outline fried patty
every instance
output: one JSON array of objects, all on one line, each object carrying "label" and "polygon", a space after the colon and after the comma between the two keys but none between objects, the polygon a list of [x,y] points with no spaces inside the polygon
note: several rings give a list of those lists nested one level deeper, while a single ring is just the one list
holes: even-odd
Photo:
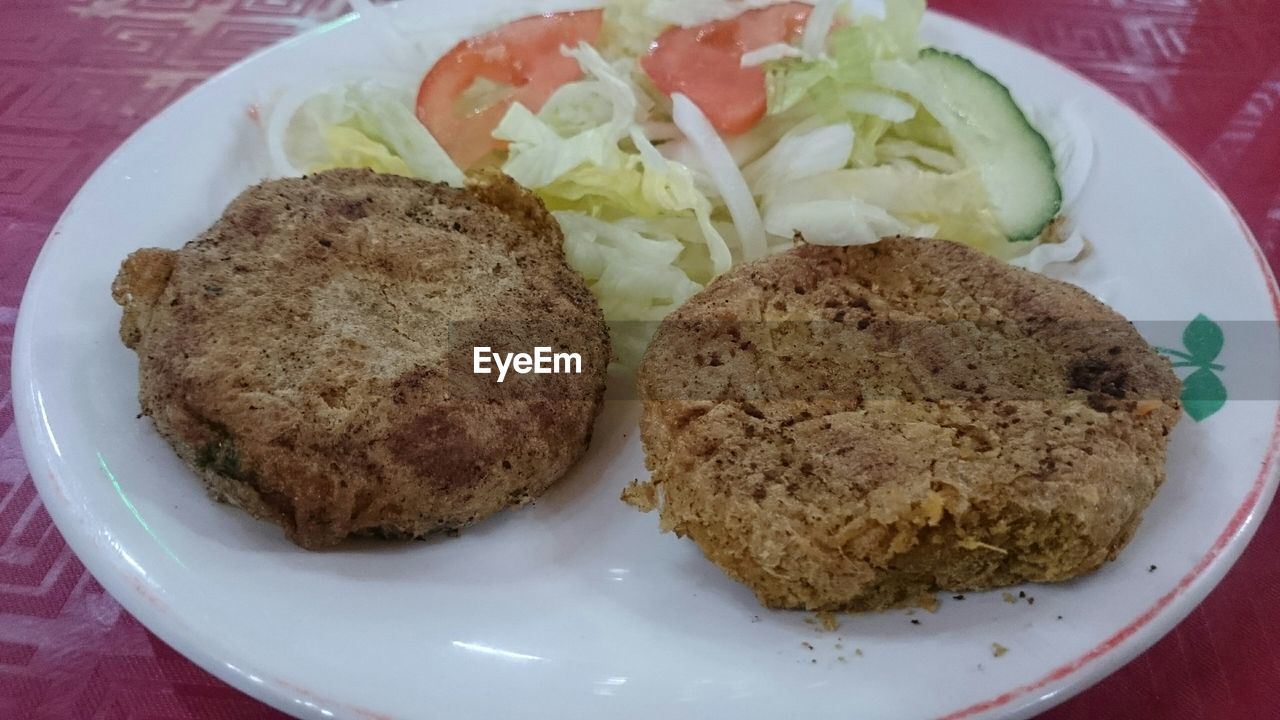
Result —
[{"label": "fried patty", "polygon": [[[564,261],[560,228],[538,199],[503,176],[490,176],[468,190],[360,170],[335,170],[308,177],[265,182],[242,193],[211,228],[179,250],[145,249],[128,256],[113,285],[113,298],[124,308],[120,337],[139,357],[141,410],[206,484],[212,495],[284,527],[292,540],[308,549],[334,545],[350,535],[420,536],[460,527],[536,496],[562,476],[586,449],[602,399],[610,346],[601,311],[582,280]],[[472,348],[478,344],[500,352],[533,352],[538,345],[581,355],[581,373],[509,375],[504,382],[471,372]]]},{"label": "fried patty", "polygon": [[[766,607],[840,611],[878,609],[921,600],[933,592],[980,590],[1026,581],[1061,581],[1092,571],[1122,551],[1162,481],[1168,433],[1180,417],[1179,380],[1128,321],[1076,287],[1009,266],[955,243],[896,237],[875,245],[844,248],[806,246],[736,269],[713,282],[664,321],[641,364],[642,436],[664,530],[690,537],[724,572],[748,585]],[[639,506],[653,500],[634,487],[628,495]]]}]

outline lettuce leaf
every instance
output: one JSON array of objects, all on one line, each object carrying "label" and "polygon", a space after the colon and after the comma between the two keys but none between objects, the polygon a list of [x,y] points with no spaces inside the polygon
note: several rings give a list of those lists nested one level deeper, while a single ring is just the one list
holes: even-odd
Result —
[{"label": "lettuce leaf", "polygon": [[562,50],[579,62],[584,78],[561,87],[536,115],[521,104],[513,104],[494,131],[494,136],[509,143],[503,171],[536,193],[552,211],[564,231],[566,256],[571,266],[583,274],[600,303],[607,320],[624,324],[614,328],[614,348],[625,365],[635,365],[646,344],[652,325],[702,287],[710,275],[728,269],[732,259],[723,234],[712,219],[713,202],[698,186],[690,166],[662,156],[645,135],[644,121],[650,114],[652,102],[634,80],[634,59],[609,60],[587,44]]},{"label": "lettuce leaf", "polygon": [[772,114],[784,113],[807,99],[815,105],[810,111],[822,112],[830,119],[848,113],[843,101],[849,90],[874,90],[873,65],[878,60],[915,59],[919,51],[918,29],[925,9],[925,0],[887,0],[884,19],[869,16],[849,24],[839,25],[828,35],[825,54],[808,53],[801,57],[786,57],[766,63],[767,113]]},{"label": "lettuce leaf", "polygon": [[748,10],[777,4],[778,0],[646,0],[644,14],[650,19],[669,25],[691,26],[734,17]]},{"label": "lettuce leaf", "polygon": [[604,4],[604,14],[600,37],[595,47],[607,58],[633,58],[641,56],[647,52],[652,41],[671,24],[667,20],[651,15],[650,0],[610,0]]},{"label": "lettuce leaf", "polygon": [[799,232],[810,244],[843,246],[875,243],[883,237],[911,233],[911,228],[882,209],[852,196],[841,199],[823,199],[771,204],[765,214],[765,225],[770,234],[782,236]]},{"label": "lettuce leaf", "polygon": [[864,18],[855,23],[837,27],[828,38],[826,54],[818,57],[785,58],[765,64],[767,101],[767,113],[771,116],[817,117],[825,123],[847,122],[854,128],[856,140],[850,163],[864,168],[877,164],[876,145],[895,125],[912,121],[920,113],[917,103],[904,95],[877,84],[873,69],[880,60],[913,57],[917,51],[914,40],[907,44],[906,35],[914,36],[918,19],[913,9],[916,0],[900,0],[888,3],[889,18]]},{"label": "lettuce leaf", "polygon": [[[848,25],[835,29],[828,38],[828,55],[811,59],[790,57],[765,63],[767,103],[767,113],[774,114],[786,112],[808,98],[820,106],[839,101],[843,87],[864,86],[871,84],[873,64],[878,57],[872,35],[864,28],[857,25]],[[819,111],[829,108],[815,107]]]},{"label": "lettuce leaf", "polygon": [[[820,174],[788,184],[763,200],[768,208],[799,206],[806,202],[843,201],[853,198],[872,207],[881,209],[909,227],[915,234],[930,234],[966,244],[1002,258],[1008,258],[1016,251],[1001,229],[978,174],[973,170],[945,173],[927,170],[908,163],[863,168],[845,169]],[[933,232],[922,233],[923,228]]]},{"label": "lettuce leaf", "polygon": [[284,145],[286,155],[293,166],[312,172],[339,167],[360,167],[448,183],[457,186],[463,185],[463,174],[413,112],[412,99],[408,94],[376,82],[362,82],[339,88],[308,99],[289,120]]},{"label": "lettuce leaf", "polygon": [[336,168],[367,168],[378,172],[412,176],[413,172],[402,158],[395,154],[384,144],[375,140],[360,130],[353,127],[342,125],[330,125],[321,131],[326,150],[324,157],[308,164],[308,172],[319,172]]},{"label": "lettuce leaf", "polygon": [[766,153],[743,169],[743,175],[755,196],[769,195],[778,188],[813,175],[842,168],[846,165],[854,147],[855,139],[854,129],[847,123],[819,127],[809,131],[801,127],[786,134]]},{"label": "lettuce leaf", "polygon": [[509,142],[507,159],[501,169],[518,183],[535,190],[543,188],[582,165],[604,165],[607,159],[616,154],[617,143],[606,124],[591,128],[566,138],[521,103],[513,103],[493,132],[493,137]]},{"label": "lettuce leaf", "polygon": [[687,246],[659,224],[631,218],[609,222],[575,211],[554,211],[554,215],[561,227],[565,237],[564,247],[568,263],[583,275],[611,325],[611,342],[619,361],[624,367],[633,369],[637,366],[657,322],[702,288],[676,265]]},{"label": "lettuce leaf", "polygon": [[876,35],[888,44],[881,50],[889,57],[914,59],[920,51],[919,30],[926,7],[926,0],[887,0],[883,20],[869,18],[864,21],[868,28],[882,29],[884,33]]}]

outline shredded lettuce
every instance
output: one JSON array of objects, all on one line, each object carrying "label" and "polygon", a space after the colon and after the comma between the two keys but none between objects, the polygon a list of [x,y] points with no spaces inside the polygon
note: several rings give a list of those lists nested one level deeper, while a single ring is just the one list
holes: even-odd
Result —
[{"label": "shredded lettuce", "polygon": [[547,119],[561,112],[553,108],[536,115],[518,103],[513,105],[494,132],[495,137],[511,142],[503,171],[522,184],[533,189],[554,208],[565,203],[596,213],[626,216],[656,217],[665,213],[702,212],[710,215],[711,201],[697,189],[689,167],[662,157],[647,139],[640,121],[648,107],[635,84],[630,81],[623,68],[611,66],[593,49],[584,44],[575,49],[565,49],[566,54],[578,59],[588,79],[576,84],[595,83],[594,93],[608,101],[612,109],[607,116],[596,111],[600,123],[565,137]]},{"label": "shredded lettuce", "polygon": [[[669,98],[658,92],[638,63],[655,38],[671,25],[689,26],[731,17],[778,0],[605,0],[603,29],[597,43],[560,48],[582,69],[581,78],[558,87],[536,112],[514,102],[493,133],[505,146],[500,169],[541,197],[564,230],[566,259],[584,276],[614,328],[614,348],[624,365],[635,366],[656,322],[731,266],[792,248],[796,232],[815,245],[867,244],[891,234],[947,237],[1035,270],[1079,256],[1084,243],[1069,225],[1058,225],[1067,241],[1015,246],[1005,238],[977,169],[969,168],[930,109],[934,98],[926,78],[913,67],[922,47],[919,32],[926,0],[886,0],[884,17],[852,17],[848,0],[817,0],[800,37],[760,47],[742,55],[742,66],[760,66],[765,73],[766,116],[752,128],[733,137],[720,137],[700,107],[681,94]],[[325,92],[285,107],[287,128],[277,119],[268,131],[273,160],[282,174],[354,166],[462,185],[463,175],[415,117],[410,88],[365,82]],[[508,87],[480,80],[464,93],[465,99],[483,105]],[[1082,184],[1092,157],[1078,152],[1073,173]]]},{"label": "shredded lettuce", "polygon": [[694,277],[708,278],[727,269],[732,261],[727,244],[712,220],[713,202],[697,186],[692,169],[659,153],[645,135],[651,102],[634,80],[634,60],[609,61],[588,44],[562,50],[579,62],[584,79],[561,87],[537,114],[515,102],[495,129],[494,136],[508,142],[507,158],[501,169],[518,182],[534,190],[553,212],[564,232],[566,258],[586,279],[613,328],[614,348],[623,366],[634,367],[648,341],[653,324],[703,287]]},{"label": "shredded lettuce", "polygon": [[647,51],[652,40],[673,23],[660,17],[656,17],[651,11],[649,0],[612,0],[604,5],[604,20],[600,39],[596,46],[604,57],[612,59],[625,58],[637,58]]},{"label": "shredded lettuce", "polygon": [[895,124],[890,128],[888,135],[894,137],[916,142],[948,153],[952,153],[952,141],[948,132],[937,119],[923,108],[918,108],[916,113],[912,118]]},{"label": "shredded lettuce", "polygon": [[654,309],[663,312],[680,303],[702,287],[674,266],[685,246],[671,234],[635,218],[607,222],[588,215],[571,211],[555,211],[554,214],[566,236],[566,255],[592,286],[609,292],[608,302],[617,305],[613,320],[656,320]]},{"label": "shredded lettuce", "polygon": [[876,159],[877,164],[894,164],[898,161],[909,160],[925,168],[945,172],[959,172],[964,165],[952,154],[909,140],[886,137],[875,146],[877,154]]},{"label": "shredded lettuce", "polygon": [[413,113],[410,96],[380,83],[363,82],[316,95],[304,102],[288,121],[289,134],[283,150],[290,165],[309,173],[337,167],[366,167],[377,171],[414,176],[459,186],[463,183],[463,174]]},{"label": "shredded lettuce", "polygon": [[566,137],[519,102],[513,104],[493,132],[493,137],[509,142],[508,157],[502,168],[505,173],[524,186],[535,190],[543,188],[580,166],[605,166],[607,158],[613,157],[617,141],[613,138],[608,125],[600,125]]},{"label": "shredded lettuce", "polygon": [[743,169],[743,175],[755,196],[769,195],[779,188],[811,176],[845,167],[853,150],[855,138],[853,128],[848,123],[822,126],[812,130],[797,130],[784,135],[769,151]]},{"label": "shredded lettuce", "polygon": [[787,185],[765,200],[765,205],[782,206],[817,200],[837,200],[856,198],[872,207],[881,209],[910,227],[935,226],[937,236],[959,241],[994,255],[1007,258],[1016,251],[1005,237],[995,217],[978,174],[972,170],[944,173],[927,170],[911,164],[900,164],[840,170],[816,175]]},{"label": "shredded lettuce", "polygon": [[875,243],[883,237],[911,233],[911,228],[882,209],[854,197],[833,200],[809,200],[769,205],[764,220],[768,232],[775,235],[800,234],[809,244],[845,246]]},{"label": "shredded lettuce", "polygon": [[672,25],[691,26],[734,17],[748,10],[777,4],[780,0],[648,0],[644,12],[645,16],[666,26]]},{"label": "shredded lettuce", "polygon": [[364,167],[379,172],[409,176],[413,175],[413,171],[404,160],[393,152],[384,144],[373,139],[366,133],[353,127],[342,125],[331,125],[320,129],[320,137],[325,146],[325,156],[308,164],[308,171],[319,172],[329,169],[347,167]]},{"label": "shredded lettuce", "polygon": [[869,17],[835,27],[827,38],[825,54],[801,53],[802,57],[785,57],[766,63],[767,113],[776,116],[820,117],[827,122],[846,122],[854,128],[857,139],[852,157],[854,166],[864,167],[878,164],[877,145],[896,124],[907,123],[920,115],[916,102],[895,89],[878,84],[874,72],[877,63],[887,60],[910,60],[918,55],[917,31],[924,5],[923,0],[888,0],[885,19]]},{"label": "shredded lettuce", "polygon": [[574,81],[566,84],[557,89],[546,101],[538,114],[540,119],[562,136],[571,136],[601,125],[608,123],[614,112],[613,104],[606,95],[601,93],[599,83],[592,81]]},{"label": "shredded lettuce", "polygon": [[869,30],[857,25],[847,25],[831,31],[827,44],[827,55],[819,57],[789,57],[765,64],[768,113],[773,114],[784,112],[807,100],[813,103],[812,111],[829,110],[834,104],[838,114],[843,114],[843,108],[839,106],[843,89],[851,87],[864,87],[870,84],[872,65],[877,58],[876,44]]},{"label": "shredded lettuce", "polygon": [[864,25],[870,30],[883,29],[883,39],[888,41],[886,49],[889,56],[911,59],[917,57],[920,49],[919,30],[926,7],[926,0],[886,0],[884,20],[872,17],[863,19]]},{"label": "shredded lettuce", "polygon": [[701,289],[703,285],[692,280],[687,273],[678,267],[678,261],[687,251],[683,243],[660,226],[633,217],[609,222],[575,211],[554,211],[554,215],[561,227],[565,237],[564,248],[568,262],[584,276],[589,287],[598,298],[605,316],[611,323],[611,340],[618,359],[625,368],[636,367],[657,321]]},{"label": "shredded lettuce", "polygon": [[892,123],[905,122],[915,117],[917,110],[914,104],[892,93],[873,89],[854,89],[845,93],[842,98],[844,105],[855,114],[873,116]]}]

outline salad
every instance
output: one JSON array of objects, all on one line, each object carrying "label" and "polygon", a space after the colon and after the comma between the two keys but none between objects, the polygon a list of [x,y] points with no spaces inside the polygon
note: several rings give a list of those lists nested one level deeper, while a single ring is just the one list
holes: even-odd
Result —
[{"label": "salad", "polygon": [[432,64],[414,87],[406,83],[356,81],[275,108],[266,127],[275,171],[285,176],[339,167],[362,167],[459,185],[477,168],[496,166],[541,197],[563,228],[567,261],[585,276],[615,331],[614,344],[623,362],[638,360],[652,322],[660,319],[730,267],[791,248],[799,237],[812,244],[853,245],[897,234],[945,237],[1031,269],[1079,255],[1084,241],[1061,231],[1063,195],[1052,147],[1000,82],[964,57],[924,46],[919,34],[925,0],[887,0],[883,16],[855,16],[847,0],[772,3],[755,0],[611,0],[603,7],[522,18],[459,43]]}]

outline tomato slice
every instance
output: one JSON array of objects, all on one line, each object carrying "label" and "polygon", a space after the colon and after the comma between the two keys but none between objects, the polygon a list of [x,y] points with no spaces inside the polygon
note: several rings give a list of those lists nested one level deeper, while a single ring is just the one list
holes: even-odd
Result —
[{"label": "tomato slice", "polygon": [[736,17],[692,27],[674,27],[662,33],[653,43],[640,64],[659,90],[666,94],[683,93],[699,107],[717,130],[726,135],[740,134],[754,126],[765,114],[767,101],[764,71],[759,67],[741,68],[741,59],[744,53],[775,43],[791,41],[803,30],[813,6],[800,2],[792,2],[748,11]]},{"label": "tomato slice", "polygon": [[[558,87],[582,76],[578,63],[560,53],[561,45],[575,46],[582,40],[593,44],[600,33],[604,11],[597,9],[539,15],[516,20],[490,32],[462,41],[436,62],[423,79],[417,98],[417,116],[459,166],[466,170],[501,144],[490,135],[513,102],[520,102],[535,113]],[[510,88],[510,92],[487,107],[471,110],[459,108],[460,98],[481,78]]]}]

